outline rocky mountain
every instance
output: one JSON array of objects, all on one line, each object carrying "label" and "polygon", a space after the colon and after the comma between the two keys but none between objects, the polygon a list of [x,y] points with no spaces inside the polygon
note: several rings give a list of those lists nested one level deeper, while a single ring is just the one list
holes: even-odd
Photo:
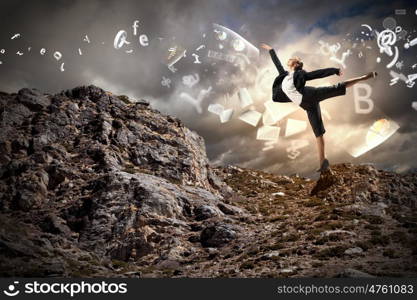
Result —
[{"label": "rocky mountain", "polygon": [[334,166],[316,182],[296,176],[288,177],[230,166],[214,168],[209,165],[203,139],[174,117],[161,114],[144,100],[134,101],[125,96],[118,96],[94,86],[82,86],[53,95],[45,94],[33,89],[22,89],[16,94],[0,93],[1,130],[0,135],[0,276],[157,277],[252,277],[415,276],[417,272],[417,174],[401,175],[376,169],[369,165],[357,166],[346,164]]}]

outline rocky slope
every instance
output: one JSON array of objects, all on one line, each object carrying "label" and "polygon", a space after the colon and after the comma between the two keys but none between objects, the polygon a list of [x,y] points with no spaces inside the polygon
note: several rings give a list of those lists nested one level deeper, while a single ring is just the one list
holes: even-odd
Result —
[{"label": "rocky slope", "polygon": [[0,93],[1,130],[0,137],[0,276],[51,276],[196,277],[369,276],[408,276],[417,274],[417,174],[401,175],[376,170],[370,166],[336,165],[316,182],[300,177],[287,177],[233,167],[213,168],[209,165],[202,138],[187,128],[176,118],[159,113],[143,100],[133,102],[125,96],[116,96],[94,86],[73,88],[56,95],[44,94],[36,90],[22,89],[16,94]]}]

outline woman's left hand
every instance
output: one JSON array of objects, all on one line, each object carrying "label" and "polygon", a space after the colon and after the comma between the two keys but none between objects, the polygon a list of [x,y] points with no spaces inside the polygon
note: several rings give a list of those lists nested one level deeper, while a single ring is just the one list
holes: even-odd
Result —
[{"label": "woman's left hand", "polygon": [[272,49],[273,48],[269,45],[265,43],[261,43],[260,46],[262,48],[268,51]]}]

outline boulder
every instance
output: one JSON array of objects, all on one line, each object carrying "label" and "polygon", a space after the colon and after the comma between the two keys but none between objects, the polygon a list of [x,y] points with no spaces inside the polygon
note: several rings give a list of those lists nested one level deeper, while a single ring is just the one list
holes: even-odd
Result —
[{"label": "boulder", "polygon": [[220,247],[225,245],[236,238],[237,234],[231,225],[227,224],[213,224],[204,228],[201,233],[200,238],[201,244],[205,247]]},{"label": "boulder", "polygon": [[34,89],[22,88],[24,89],[19,90],[17,96],[17,100],[31,110],[36,112],[40,111],[44,109],[50,104],[50,100],[38,90]]},{"label": "boulder", "polygon": [[219,215],[219,212],[213,207],[207,205],[203,205],[194,209],[194,213],[197,221],[198,220],[199,221],[215,217]]}]

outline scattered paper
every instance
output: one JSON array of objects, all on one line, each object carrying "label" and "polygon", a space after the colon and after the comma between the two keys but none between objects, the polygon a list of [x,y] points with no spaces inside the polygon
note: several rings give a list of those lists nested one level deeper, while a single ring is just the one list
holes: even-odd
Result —
[{"label": "scattered paper", "polygon": [[264,105],[268,111],[274,123],[275,123],[281,120],[292,113],[299,109],[299,106],[291,102],[282,103],[276,102],[272,102],[274,101],[270,100],[266,102],[265,101]]},{"label": "scattered paper", "polygon": [[241,88],[238,93],[240,105],[241,108],[244,108],[252,104],[253,104],[253,102],[252,98],[247,89],[248,88]]},{"label": "scattered paper", "polygon": [[299,120],[291,119],[290,118],[287,120],[286,127],[285,136],[287,137],[305,131],[307,127],[307,122]]},{"label": "scattered paper", "polygon": [[241,120],[255,127],[256,127],[259,121],[262,116],[262,114],[257,111],[253,110],[248,110],[240,115],[239,118]]},{"label": "scattered paper", "polygon": [[257,139],[260,140],[268,140],[275,141],[279,138],[280,128],[281,127],[273,126],[262,126],[258,128],[257,133]]},{"label": "scattered paper", "polygon": [[225,123],[229,121],[232,117],[234,111],[232,110],[234,109],[226,109],[220,104],[210,104],[208,107],[208,111],[217,115],[220,117],[220,121],[221,123]]}]

